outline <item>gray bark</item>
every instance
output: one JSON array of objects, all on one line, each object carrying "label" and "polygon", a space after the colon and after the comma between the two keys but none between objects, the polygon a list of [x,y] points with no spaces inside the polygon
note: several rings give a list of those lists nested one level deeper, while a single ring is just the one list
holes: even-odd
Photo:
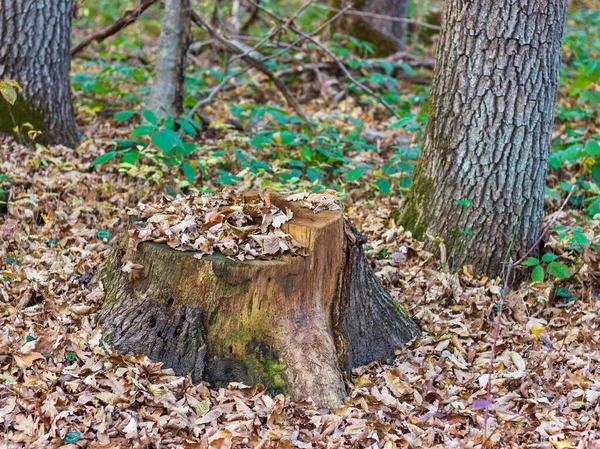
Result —
[{"label": "gray bark", "polygon": [[180,114],[183,109],[183,92],[187,52],[190,42],[190,21],[191,11],[190,0],[165,0],[165,5],[155,69],[155,76],[150,99],[150,108],[158,118]]},{"label": "gray bark", "polygon": [[[413,183],[402,213],[402,223],[419,238],[430,236],[443,238],[451,269],[471,263],[476,271],[496,275],[501,272],[503,261],[512,241],[512,258],[522,255],[535,241],[541,231],[545,180],[549,153],[566,5],[567,0],[483,0],[477,1],[449,0],[444,3],[443,26],[437,59],[429,117],[421,155],[415,169]],[[468,207],[457,204],[461,200],[472,200]],[[436,249],[440,245],[429,241],[429,249]]]},{"label": "gray bark", "polygon": [[63,144],[69,146],[76,146],[78,141],[71,98],[69,74],[70,70],[70,54],[71,22],[73,14],[74,0],[0,0],[0,79],[15,79],[23,87],[23,92],[12,107],[0,100],[0,131],[11,132],[15,127],[30,122],[36,129],[44,132],[37,140],[50,144]]},{"label": "gray bark", "polygon": [[[369,42],[373,44],[376,56],[384,57],[404,49],[404,39],[406,32],[406,23],[404,22],[390,20],[382,16],[397,18],[406,18],[407,12],[408,0],[359,0],[352,2],[354,11],[364,13],[363,15],[347,14],[340,19],[338,25],[343,31],[356,38]],[[341,0],[332,0],[331,4],[336,8],[344,8],[348,2]]]}]

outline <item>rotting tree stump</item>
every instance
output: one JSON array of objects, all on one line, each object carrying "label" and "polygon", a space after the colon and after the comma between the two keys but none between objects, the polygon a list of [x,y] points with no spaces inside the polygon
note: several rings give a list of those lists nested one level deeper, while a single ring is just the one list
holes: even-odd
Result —
[{"label": "rotting tree stump", "polygon": [[[273,193],[272,202],[282,209],[288,207],[294,212],[294,219],[283,226],[284,230],[307,248],[308,256],[283,256],[276,260],[235,261],[218,254],[196,258],[193,252],[176,251],[164,244],[144,242],[135,251],[128,247],[128,236],[122,239],[109,256],[102,270],[106,297],[100,318],[104,339],[121,351],[127,353],[143,353],[184,375],[190,372],[195,381],[206,380],[219,387],[233,381],[255,384],[260,383],[270,390],[284,393],[298,400],[310,396],[318,405],[334,407],[342,402],[346,392],[344,377],[353,367],[393,357],[396,350],[421,332],[401,306],[394,301],[374,274],[362,248],[365,239],[345,220],[341,211],[324,211],[316,213]],[[140,278],[132,280],[120,268],[127,261],[143,266]]]}]

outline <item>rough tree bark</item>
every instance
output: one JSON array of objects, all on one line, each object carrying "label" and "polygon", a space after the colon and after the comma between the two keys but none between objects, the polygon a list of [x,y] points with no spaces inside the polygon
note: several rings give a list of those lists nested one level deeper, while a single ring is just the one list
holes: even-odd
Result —
[{"label": "rough tree bark", "polygon": [[[376,57],[385,57],[404,49],[404,39],[407,27],[405,22],[393,21],[380,16],[386,16],[403,19],[407,16],[408,0],[359,0],[352,2],[354,11],[366,13],[364,15],[344,14],[335,24],[337,29],[358,39],[373,43]],[[346,6],[347,0],[331,0],[330,5],[337,10]]]},{"label": "rough tree bark", "polygon": [[70,56],[71,22],[73,14],[74,0],[0,0],[0,79],[15,79],[23,87],[23,92],[12,107],[4,101],[0,101],[0,131],[12,133],[14,128],[28,122],[36,129],[44,132],[37,140],[49,144],[62,144],[73,147],[77,145],[78,141],[71,98],[69,74],[70,70]]},{"label": "rough tree bark", "polygon": [[[106,297],[100,320],[105,340],[126,353],[144,353],[182,375],[191,372],[193,380],[205,379],[222,387],[233,381],[264,384],[269,389],[288,394],[295,400],[311,397],[320,405],[334,407],[341,403],[345,394],[344,378],[352,367],[392,357],[398,348],[419,334],[419,330],[401,306],[390,297],[373,272],[362,248],[365,239],[346,223],[341,212],[326,211],[316,214],[273,194],[273,204],[292,209],[295,218],[284,229],[308,249],[308,256],[285,257],[270,261],[233,261],[218,254],[196,259],[191,252],[177,252],[162,244],[142,243],[135,252],[128,247],[125,237],[103,266]],[[127,260],[143,266],[142,277],[132,281],[120,268]]]},{"label": "rough tree bark", "polygon": [[[496,275],[501,273],[503,262],[513,240],[512,255],[518,257],[534,244],[542,226],[544,190],[553,121],[558,72],[560,63],[562,36],[567,0],[560,0],[515,2],[511,0],[483,0],[476,2],[449,0],[444,3],[444,15],[427,126],[421,154],[414,172],[413,183],[401,213],[401,223],[421,239],[428,236],[443,238],[451,269],[471,263],[476,271]],[[428,238],[429,248],[437,250],[440,245]]]},{"label": "rough tree bark", "polygon": [[155,74],[149,106],[156,116],[160,118],[171,115],[180,115],[183,111],[183,103],[185,72],[187,64],[187,54],[191,39],[190,29],[191,25],[191,7],[190,0],[165,0],[164,13],[155,68]]}]

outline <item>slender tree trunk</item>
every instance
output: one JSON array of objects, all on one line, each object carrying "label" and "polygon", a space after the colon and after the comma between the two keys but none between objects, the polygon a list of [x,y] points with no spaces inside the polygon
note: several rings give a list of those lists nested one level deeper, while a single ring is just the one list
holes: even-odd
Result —
[{"label": "slender tree trunk", "polygon": [[155,75],[150,102],[150,109],[160,118],[171,115],[180,115],[183,111],[183,101],[185,73],[187,62],[187,53],[190,43],[191,9],[190,0],[165,0],[165,5],[155,69]]},{"label": "slender tree trunk", "polygon": [[[389,20],[389,17],[402,19],[407,17],[408,0],[358,0],[353,2],[352,14],[344,14],[336,24],[337,28],[355,38],[372,43],[375,51],[375,56],[382,57],[388,56],[404,48],[404,39],[406,32],[406,22]],[[345,7],[348,2],[344,0],[332,0],[330,3],[332,7],[339,9]]]},{"label": "slender tree trunk", "polygon": [[0,100],[0,131],[12,133],[14,128],[28,122],[36,129],[44,132],[38,139],[44,143],[76,146],[78,141],[71,98],[69,74],[70,70],[70,54],[71,22],[73,14],[74,0],[0,0],[0,79],[16,79],[24,90],[12,107]]},{"label": "slender tree trunk", "polygon": [[[481,0],[477,2],[449,0],[444,3],[444,20],[437,60],[429,117],[421,155],[416,166],[411,190],[406,199],[401,221],[418,238],[443,237],[450,267],[459,268],[465,264],[472,264],[476,271],[496,275],[500,273],[505,256],[510,249],[513,258],[525,252],[535,241],[541,231],[545,180],[551,139],[562,36],[567,0],[530,0],[519,2],[504,0]],[[429,240],[429,247],[437,250],[439,244]]]}]

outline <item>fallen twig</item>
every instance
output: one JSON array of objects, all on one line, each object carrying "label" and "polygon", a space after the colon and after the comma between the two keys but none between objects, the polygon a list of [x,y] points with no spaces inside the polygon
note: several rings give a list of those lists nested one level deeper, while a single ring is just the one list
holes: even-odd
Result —
[{"label": "fallen twig", "polygon": [[145,10],[158,1],[159,0],[142,0],[137,7],[127,13],[117,21],[93,34],[86,37],[76,45],[72,47],[71,52],[72,57],[78,54],[93,42],[95,41],[100,42],[109,37],[117,33],[137,20]]}]

